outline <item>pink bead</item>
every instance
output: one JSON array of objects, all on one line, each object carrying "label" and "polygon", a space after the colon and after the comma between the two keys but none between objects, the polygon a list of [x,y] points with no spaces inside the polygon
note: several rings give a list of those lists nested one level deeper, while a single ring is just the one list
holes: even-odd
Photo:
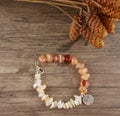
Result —
[{"label": "pink bead", "polygon": [[79,69],[78,72],[82,75],[86,73],[87,73],[88,69],[86,68],[81,68],[83,69]]},{"label": "pink bead", "polygon": [[46,58],[45,55],[41,55],[39,58],[40,63],[45,63],[46,62]]},{"label": "pink bead", "polygon": [[73,56],[72,59],[71,63],[72,65],[76,65],[78,62],[77,58]]}]

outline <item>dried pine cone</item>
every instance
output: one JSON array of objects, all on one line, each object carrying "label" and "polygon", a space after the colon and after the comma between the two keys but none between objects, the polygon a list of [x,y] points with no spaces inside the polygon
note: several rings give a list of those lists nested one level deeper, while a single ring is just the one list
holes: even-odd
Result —
[{"label": "dried pine cone", "polygon": [[[79,14],[75,16],[74,15],[74,19],[72,23],[70,28],[69,37],[71,40],[75,40],[79,38],[80,34],[79,32],[80,28],[80,24],[82,23],[80,15]],[[78,24],[79,24],[79,25],[78,26]]]},{"label": "dried pine cone", "polygon": [[112,18],[116,18],[119,19],[120,17],[120,7],[116,9],[107,7],[106,7],[101,10],[102,14],[103,14],[108,17]]},{"label": "dried pine cone", "polygon": [[[82,18],[83,20],[82,16],[76,16],[78,17],[74,19],[81,25],[79,27],[73,20],[70,31],[70,36],[71,40],[75,40],[79,37],[77,36],[80,35],[87,40],[92,45],[97,48],[102,48],[104,45],[104,41],[102,39],[106,37],[109,32],[110,34],[114,33],[115,24],[116,20],[120,18],[120,0],[93,0],[97,3],[95,3],[91,0],[84,0],[84,4],[85,3],[89,6],[90,10],[90,12],[86,17],[86,22],[84,25]],[[78,35],[78,29],[80,33]]]},{"label": "dried pine cone", "polygon": [[101,38],[102,39],[107,36],[107,32],[103,24],[97,14],[89,14],[88,17],[89,18],[87,22],[87,24],[92,32],[94,33],[95,31],[95,35]]},{"label": "dried pine cone", "polygon": [[110,7],[108,6],[113,7],[119,7],[120,5],[120,0],[93,0],[102,6],[105,7]]},{"label": "dried pine cone", "polygon": [[115,27],[115,23],[117,20],[118,19],[110,18],[102,15],[98,17],[102,20],[101,21],[105,27],[108,33],[112,34],[115,33],[115,29],[114,31]]},{"label": "dried pine cone", "polygon": [[103,40],[96,35],[94,31],[93,33],[88,27],[88,25],[83,25],[83,26],[80,30],[80,34],[81,34],[83,38],[87,39],[90,44],[97,48],[101,48],[105,45],[104,44]]}]

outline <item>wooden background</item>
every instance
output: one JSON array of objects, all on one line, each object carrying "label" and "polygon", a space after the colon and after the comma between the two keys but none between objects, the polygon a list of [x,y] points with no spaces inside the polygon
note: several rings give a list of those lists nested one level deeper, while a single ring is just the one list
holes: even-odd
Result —
[{"label": "wooden background", "polygon": [[[50,6],[44,5],[20,2],[16,2],[11,0],[0,0],[0,116],[64,116],[120,116],[120,33],[120,22],[117,23],[116,28],[116,35],[109,35],[105,40],[106,44],[104,48],[100,49],[96,49],[90,46],[84,46],[84,42],[83,39],[79,39],[76,43],[71,43],[68,37],[69,28],[71,20],[62,13],[56,9]],[[32,87],[34,79],[34,65],[35,61],[40,54],[44,54],[46,53],[52,53],[71,54],[77,56],[81,61],[85,62],[87,66],[91,75],[90,81],[91,85],[89,89],[89,93],[95,97],[95,104],[91,106],[82,105],[70,110],[61,110],[55,109],[51,110],[45,107],[44,103],[37,97],[37,93]],[[46,72],[45,77],[43,81],[48,85],[47,92],[49,94],[57,99],[67,100],[75,94],[79,94],[78,93],[77,89],[79,85],[79,77],[74,68],[64,65],[50,64],[46,64],[44,67]]]}]

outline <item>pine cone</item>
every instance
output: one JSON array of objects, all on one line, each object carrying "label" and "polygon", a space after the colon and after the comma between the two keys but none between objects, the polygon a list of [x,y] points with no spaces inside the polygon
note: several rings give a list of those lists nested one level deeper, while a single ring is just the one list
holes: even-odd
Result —
[{"label": "pine cone", "polygon": [[112,34],[115,33],[115,29],[114,31],[115,27],[115,23],[117,20],[118,19],[110,18],[109,18],[105,16],[102,15],[98,17],[102,20],[101,21],[105,27],[108,33]]},{"label": "pine cone", "polygon": [[98,37],[95,33],[96,32],[92,32],[88,27],[88,25],[85,26],[84,24],[83,26],[80,30],[80,33],[84,39],[87,39],[90,44],[97,48],[102,48],[104,45],[103,39],[102,41],[101,38]]},{"label": "pine cone", "polygon": [[102,6],[105,7],[113,7],[111,8],[115,7],[113,8],[118,7],[120,6],[120,0],[93,0]]},{"label": "pine cone", "polygon": [[[69,37],[71,40],[77,40],[79,37],[80,36],[79,30],[80,30],[80,26],[82,22],[82,20],[79,14],[75,16],[74,16],[74,19],[71,25],[71,23],[70,32],[69,32]],[[78,22],[76,23],[76,22]],[[79,23],[77,24],[77,23]],[[79,24],[79,25],[78,25]]]},{"label": "pine cone", "polygon": [[120,7],[116,9],[107,7],[106,7],[101,10],[102,14],[103,14],[108,17],[113,18],[115,18],[120,19]]},{"label": "pine cone", "polygon": [[96,34],[94,35],[96,35],[102,39],[107,36],[107,32],[103,24],[97,14],[89,14],[88,18],[89,18],[87,22],[87,24],[92,32]]}]

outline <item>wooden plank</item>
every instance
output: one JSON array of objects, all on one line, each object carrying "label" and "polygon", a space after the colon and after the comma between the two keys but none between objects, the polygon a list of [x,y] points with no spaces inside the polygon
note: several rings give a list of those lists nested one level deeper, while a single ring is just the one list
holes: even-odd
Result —
[{"label": "wooden plank", "polygon": [[[117,23],[116,28],[116,35],[109,35],[105,40],[106,44],[104,48],[100,49],[96,49],[90,46],[84,46],[84,40],[80,38],[77,42],[73,43],[68,39],[69,25],[70,27],[71,20],[62,13],[56,9],[50,6],[37,4],[28,3],[12,1],[8,0],[0,1],[0,116],[49,116],[47,115],[56,116],[76,116],[80,115],[89,116],[103,116],[107,115],[112,116],[120,116],[120,78],[119,80],[120,72],[120,33],[120,22]],[[37,94],[32,87],[34,79],[34,64],[40,53],[41,55],[46,53],[52,53],[71,54],[77,56],[80,60],[80,61],[84,62],[89,69],[90,74],[91,72],[90,85],[89,92],[94,95],[95,99],[95,104],[91,106],[86,106],[82,105],[70,110],[51,110],[45,107],[44,103],[37,97]],[[67,65],[47,64],[42,66],[45,68],[45,72],[43,81],[48,85],[46,92],[57,99],[67,100],[75,94],[78,94],[79,76],[74,68]],[[72,16],[75,11],[71,11]]]}]

